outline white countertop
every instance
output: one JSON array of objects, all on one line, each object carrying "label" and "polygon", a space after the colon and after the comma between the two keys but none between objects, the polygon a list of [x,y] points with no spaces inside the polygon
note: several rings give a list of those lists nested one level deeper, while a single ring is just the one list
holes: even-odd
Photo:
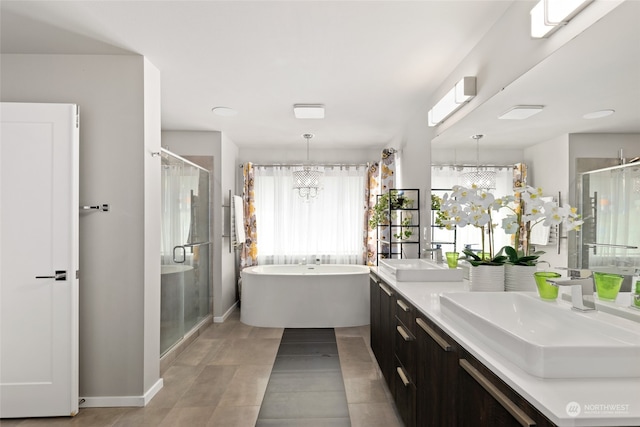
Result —
[{"label": "white countertop", "polygon": [[[425,315],[506,383],[526,399],[543,414],[558,426],[640,426],[640,378],[588,379],[544,379],[530,375],[482,343],[460,323],[443,315],[440,310],[439,294],[446,292],[469,292],[468,282],[399,282],[374,266],[371,270],[391,286]],[[580,413],[576,416],[569,416],[567,407],[576,403],[580,406]],[[635,328],[636,322],[611,316],[613,322],[630,322]],[[557,304],[571,305],[559,298]],[[597,315],[609,316],[606,312]]]}]

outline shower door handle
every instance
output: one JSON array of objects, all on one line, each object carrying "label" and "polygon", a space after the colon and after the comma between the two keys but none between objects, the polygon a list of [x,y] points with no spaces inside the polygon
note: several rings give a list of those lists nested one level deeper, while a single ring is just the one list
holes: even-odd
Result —
[{"label": "shower door handle", "polygon": [[52,276],[37,276],[34,278],[39,279],[54,279],[57,281],[66,281],[66,275],[67,275],[66,271],[60,270],[56,270],[54,275]]},{"label": "shower door handle", "polygon": [[[186,260],[186,250],[184,246],[182,246],[178,245],[180,246],[175,246],[173,249],[173,262],[176,263],[184,263]],[[180,260],[177,259],[176,254],[176,250],[181,250],[182,252],[182,259]]]}]

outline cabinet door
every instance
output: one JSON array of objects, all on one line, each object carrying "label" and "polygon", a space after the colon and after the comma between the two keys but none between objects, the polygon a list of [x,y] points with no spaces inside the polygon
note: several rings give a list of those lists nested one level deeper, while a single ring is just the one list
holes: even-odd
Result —
[{"label": "cabinet door", "polygon": [[459,415],[458,426],[498,425],[503,426],[554,426],[554,424],[540,413],[523,398],[504,383],[470,355],[466,354],[459,360],[460,370],[459,377],[460,407],[465,409]]},{"label": "cabinet door", "polygon": [[380,352],[381,358],[378,359],[381,370],[393,396],[394,393],[395,373],[394,364],[394,345],[396,332],[395,325],[395,298],[393,290],[383,282],[379,282],[380,314]]},{"label": "cabinet door", "polygon": [[416,316],[416,323],[417,358],[416,377],[417,394],[416,399],[416,418],[418,426],[457,426],[457,415],[460,409],[457,398],[458,356],[456,343],[429,320],[421,316]]},{"label": "cabinet door", "polygon": [[371,348],[379,364],[381,359],[380,336],[380,291],[379,284],[380,280],[374,275],[370,275],[370,342]]}]

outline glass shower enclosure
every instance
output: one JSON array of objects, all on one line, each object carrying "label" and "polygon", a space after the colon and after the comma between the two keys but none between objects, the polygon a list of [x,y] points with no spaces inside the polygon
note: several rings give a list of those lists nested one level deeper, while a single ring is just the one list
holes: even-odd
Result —
[{"label": "glass shower enclosure", "polygon": [[[614,273],[631,276],[640,266],[640,195],[640,162],[638,162],[582,173],[580,182],[581,210],[584,221],[580,235],[581,241],[579,265],[590,270]],[[626,278],[621,290],[629,291],[630,281]]]},{"label": "glass shower enclosure", "polygon": [[163,149],[161,154],[162,158],[162,204],[161,253],[161,315],[160,352],[161,356],[182,340],[184,336],[204,319],[211,314],[211,254],[209,200],[210,196],[210,178],[207,170],[183,158]]}]

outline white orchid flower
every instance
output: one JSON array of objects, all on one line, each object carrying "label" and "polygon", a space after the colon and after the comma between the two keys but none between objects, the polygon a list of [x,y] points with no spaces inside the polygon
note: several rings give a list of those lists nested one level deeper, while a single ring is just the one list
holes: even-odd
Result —
[{"label": "white orchid flower", "polygon": [[506,234],[515,234],[518,230],[520,227],[517,216],[513,215],[507,217],[502,220],[502,227],[504,230]]}]

